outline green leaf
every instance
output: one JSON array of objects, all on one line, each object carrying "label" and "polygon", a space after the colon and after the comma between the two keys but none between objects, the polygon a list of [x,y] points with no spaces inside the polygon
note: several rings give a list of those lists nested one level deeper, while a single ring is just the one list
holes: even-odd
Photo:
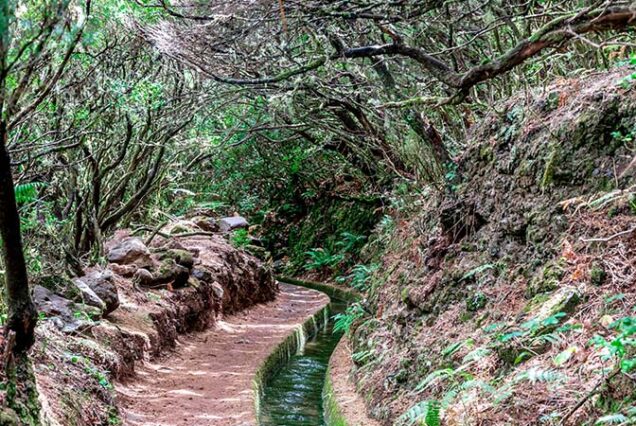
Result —
[{"label": "green leaf", "polygon": [[572,356],[579,349],[576,347],[569,347],[560,353],[555,357],[553,361],[556,366],[562,366],[568,362]]}]

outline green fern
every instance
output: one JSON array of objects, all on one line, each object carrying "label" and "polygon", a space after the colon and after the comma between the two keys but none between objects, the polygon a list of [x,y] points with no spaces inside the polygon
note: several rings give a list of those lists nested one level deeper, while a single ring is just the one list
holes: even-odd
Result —
[{"label": "green fern", "polygon": [[46,185],[41,182],[28,182],[30,183],[20,184],[15,187],[15,195],[16,203],[19,205],[30,203],[36,200],[38,196],[38,190],[44,187]]},{"label": "green fern", "polygon": [[398,423],[409,426],[415,425],[430,426],[441,426],[441,404],[437,401],[421,401],[410,408],[398,419]]},{"label": "green fern", "polygon": [[627,423],[630,419],[624,415],[619,413],[614,413],[616,414],[612,414],[601,417],[596,420],[595,425],[620,424]]},{"label": "green fern", "polygon": [[441,369],[434,371],[428,375],[416,386],[415,391],[419,392],[425,390],[430,386],[440,381],[450,377],[454,376],[456,372],[455,370],[450,368]]},{"label": "green fern", "polygon": [[462,361],[464,364],[473,362],[478,361],[488,356],[493,352],[489,349],[484,347],[479,347],[465,355]]},{"label": "green fern", "polygon": [[518,382],[526,380],[534,384],[539,382],[544,383],[559,381],[564,380],[564,375],[555,370],[550,369],[544,370],[537,368],[532,368],[526,371],[525,371],[518,375],[516,379]]}]

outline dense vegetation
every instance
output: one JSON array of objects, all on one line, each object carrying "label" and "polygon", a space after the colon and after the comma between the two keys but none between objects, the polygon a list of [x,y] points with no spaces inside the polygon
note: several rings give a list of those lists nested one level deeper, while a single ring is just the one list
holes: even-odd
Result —
[{"label": "dense vegetation", "polygon": [[[234,236],[236,246],[249,246],[252,237],[263,241],[278,271],[349,285],[369,297],[339,317],[338,329],[349,329],[357,346],[358,377],[369,399],[379,405],[394,397],[391,407],[372,414],[387,422],[400,418],[407,424],[439,425],[440,410],[457,410],[462,391],[513,393],[512,385],[478,380],[463,365],[486,357],[471,336],[443,350],[443,361],[418,370],[413,364],[430,363],[436,355],[400,342],[389,354],[409,360],[373,379],[363,375],[383,359],[374,355],[385,331],[398,340],[415,339],[425,323],[453,303],[465,303],[472,319],[490,300],[484,281],[529,280],[559,255],[560,233],[552,229],[557,213],[549,209],[559,202],[596,191],[621,191],[622,206],[602,204],[622,224],[609,234],[630,237],[633,245],[614,255],[626,257],[620,290],[606,297],[627,297],[633,289],[634,188],[633,183],[635,122],[630,95],[634,80],[634,5],[626,0],[412,1],[302,1],[0,0],[0,231],[3,253],[0,272],[6,282],[0,307],[8,350],[21,357],[32,345],[38,314],[31,301],[29,282],[48,275],[78,276],[86,265],[105,264],[103,241],[118,228],[154,229],[173,217],[204,210],[220,215],[242,214],[255,226]],[[614,365],[600,386],[616,379],[628,391],[603,394],[590,422],[625,424],[634,420],[634,302],[627,308],[602,313],[610,316],[606,335],[593,337],[593,345],[605,348]],[[561,118],[578,123],[592,101],[587,99],[559,115],[582,82],[601,74],[599,87],[585,83],[600,96],[615,94],[605,122],[592,114],[583,117],[598,126],[575,134],[565,125],[533,137],[540,127]],[[564,315],[558,313],[498,334],[495,340],[532,346],[511,354],[513,367],[540,351],[523,339],[550,336]],[[510,222],[530,211],[542,220],[518,226],[497,245],[484,243],[501,229],[482,228],[493,219]],[[448,269],[440,286],[455,289],[442,294],[412,290],[443,265]],[[535,187],[526,187],[515,173],[535,161],[547,164],[537,174]],[[444,256],[467,252],[510,251],[510,258],[492,255],[462,263]],[[545,414],[547,421],[564,422],[573,416],[578,399]],[[530,370],[519,382],[559,382],[550,371]],[[574,161],[578,155],[590,161],[573,168],[563,172],[558,162]],[[575,351],[569,346],[559,352],[556,367],[564,366]],[[594,281],[608,269],[589,267],[581,277]],[[530,123],[529,114],[539,103],[545,122]],[[517,176],[512,184],[499,185],[496,174]],[[509,167],[498,153],[515,146]],[[482,207],[495,198],[510,211]],[[529,290],[528,300],[553,290]],[[470,347],[462,365],[452,358]],[[613,163],[617,170],[598,165],[599,157]],[[548,236],[527,239],[528,228]],[[435,294],[435,307],[421,299]],[[505,275],[523,263],[523,273]],[[603,143],[587,150],[593,139]],[[578,239],[588,234],[571,231]],[[600,248],[593,260],[604,257]]]}]

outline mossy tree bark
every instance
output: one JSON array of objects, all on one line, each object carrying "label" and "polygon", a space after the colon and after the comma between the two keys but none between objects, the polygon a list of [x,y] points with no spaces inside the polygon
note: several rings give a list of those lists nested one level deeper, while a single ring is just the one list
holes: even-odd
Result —
[{"label": "mossy tree bark", "polygon": [[8,344],[13,344],[12,351],[17,354],[22,353],[31,347],[34,341],[34,330],[37,318],[36,312],[30,296],[26,264],[24,256],[20,228],[20,219],[16,201],[14,183],[11,171],[11,159],[7,148],[8,142],[10,113],[12,104],[8,99],[6,81],[9,70],[7,63],[11,38],[10,27],[15,19],[13,6],[6,0],[0,0],[0,134],[0,242],[2,257],[5,264],[5,299],[8,310],[8,317],[6,330],[8,338]]},{"label": "mossy tree bark", "polygon": [[20,220],[15,197],[14,183],[11,172],[11,163],[9,154],[6,149],[7,131],[6,122],[2,121],[0,125],[0,204],[0,231],[2,255],[5,265],[5,292],[8,311],[7,333],[15,333],[14,352],[22,352],[30,348],[34,341],[34,332],[37,316],[29,291],[28,278],[20,231]]}]

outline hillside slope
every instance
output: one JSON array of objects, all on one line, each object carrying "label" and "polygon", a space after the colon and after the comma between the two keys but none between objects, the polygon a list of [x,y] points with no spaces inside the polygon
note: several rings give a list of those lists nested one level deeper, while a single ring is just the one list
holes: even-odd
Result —
[{"label": "hillside slope", "polygon": [[376,273],[368,308],[375,316],[361,320],[353,335],[359,390],[365,395],[372,415],[387,424],[412,424],[417,419],[429,425],[436,424],[438,415],[449,425],[591,424],[604,413],[626,413],[636,397],[633,376],[619,373],[621,355],[625,371],[635,350],[627,338],[636,297],[636,192],[633,163],[636,116],[636,96],[626,72],[595,75],[581,80],[560,81],[545,91],[509,100],[474,128],[467,145],[471,147],[459,161],[462,183],[444,196],[431,192],[394,213],[394,232],[376,235],[374,244],[383,243],[380,273]]}]

